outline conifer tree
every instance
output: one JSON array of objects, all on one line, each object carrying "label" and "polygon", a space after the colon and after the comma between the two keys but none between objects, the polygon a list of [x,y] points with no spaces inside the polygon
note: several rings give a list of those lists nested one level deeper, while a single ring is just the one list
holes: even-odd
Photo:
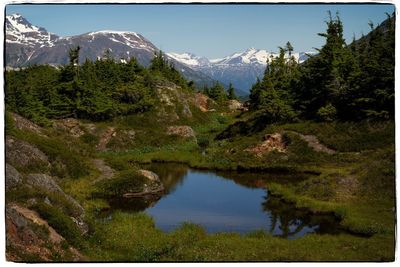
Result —
[{"label": "conifer tree", "polygon": [[236,96],[234,88],[231,82],[229,85],[227,98],[230,100],[237,100],[237,96]]}]

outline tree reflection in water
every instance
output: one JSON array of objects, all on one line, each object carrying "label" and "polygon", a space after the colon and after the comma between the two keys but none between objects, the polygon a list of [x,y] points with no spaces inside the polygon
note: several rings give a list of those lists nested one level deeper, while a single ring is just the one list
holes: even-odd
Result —
[{"label": "tree reflection in water", "polygon": [[265,212],[270,214],[270,227],[269,231],[271,234],[280,236],[286,238],[294,237],[303,231],[308,232],[323,233],[336,234],[340,232],[339,225],[334,216],[330,214],[312,214],[308,211],[296,208],[294,204],[286,203],[279,198],[271,195],[264,196],[265,201],[261,204]]},{"label": "tree reflection in water", "polygon": [[[283,202],[280,198],[269,195],[267,189],[269,182],[278,182],[282,183],[297,182],[307,178],[304,174],[285,174],[237,172],[221,172],[194,170],[190,170],[186,165],[170,163],[152,163],[142,167],[158,174],[165,188],[165,194],[161,196],[149,196],[141,198],[114,198],[108,200],[111,209],[104,212],[102,217],[111,217],[114,210],[121,210],[125,212],[135,212],[147,210],[153,210],[152,217],[162,216],[161,223],[166,220],[170,223],[181,223],[182,214],[193,218],[195,223],[197,220],[208,223],[212,225],[229,217],[232,220],[238,219],[236,226],[241,232],[245,224],[251,225],[248,231],[259,229],[265,229],[273,235],[291,239],[299,237],[311,232],[336,234],[340,232],[338,223],[332,215],[321,215],[311,214],[305,210],[298,209],[294,205]],[[233,186],[230,183],[226,184],[223,180],[232,180],[238,187]],[[201,182],[192,177],[203,177]],[[169,202],[161,202],[162,198],[169,199]],[[253,205],[254,209],[248,207],[249,203]],[[160,204],[164,209],[156,209]],[[232,196],[232,191],[239,195]],[[263,209],[256,209],[260,204]],[[244,225],[239,225],[241,220]],[[214,195],[208,195],[211,191]]]}]

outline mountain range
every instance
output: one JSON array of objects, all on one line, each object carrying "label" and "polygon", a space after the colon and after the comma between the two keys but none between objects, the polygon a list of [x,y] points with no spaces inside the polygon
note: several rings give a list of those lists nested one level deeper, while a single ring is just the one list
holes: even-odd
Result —
[{"label": "mountain range", "polygon": [[[217,59],[208,59],[204,57],[200,57],[190,53],[185,53],[181,54],[177,53],[166,53],[172,58],[182,63],[187,65],[193,69],[199,71],[224,84],[232,83],[235,88],[241,91],[248,92],[257,79],[263,77],[265,69],[267,65],[267,61],[280,55],[277,53],[273,53],[260,49],[250,48],[243,52],[238,52],[226,57]],[[315,52],[302,52],[298,53],[292,53],[296,61],[300,63],[304,62],[310,55],[315,54]]]},{"label": "mountain range", "polygon": [[[68,37],[61,37],[48,31],[41,27],[34,26],[19,14],[13,14],[6,17],[5,21],[6,31],[6,45],[5,62],[7,67],[17,68],[36,64],[63,65],[68,63],[68,53],[70,48],[80,45],[80,62],[87,60],[95,60],[103,57],[106,50],[110,51],[113,58],[122,62],[126,61],[133,57],[142,65],[148,66],[156,53],[160,50],[143,36],[134,32],[107,30],[86,33]],[[199,86],[215,84],[215,81],[203,73],[196,71],[174,59],[169,58],[176,68],[184,75],[186,79],[194,81]]]},{"label": "mountain range", "polygon": [[[6,37],[6,44],[5,63],[7,67],[17,68],[37,64],[48,64],[56,66],[68,64],[68,52],[70,48],[80,45],[80,62],[87,60],[95,60],[103,57],[106,50],[110,50],[112,58],[125,62],[134,56],[141,65],[148,66],[155,54],[159,52],[158,48],[142,35],[134,32],[109,30],[96,31],[68,37],[62,37],[48,31],[44,28],[33,25],[19,14],[12,14],[5,17]],[[257,78],[262,78],[268,59],[278,55],[265,50],[250,48],[243,52],[239,52],[223,58],[215,59],[209,59],[197,56],[191,53],[167,53],[168,59],[186,79],[194,81],[197,86],[201,87],[205,85],[211,86],[217,81],[221,82],[225,87],[231,82],[234,86],[238,95],[246,95]],[[293,55],[300,63],[307,59],[309,53],[293,53]]]}]

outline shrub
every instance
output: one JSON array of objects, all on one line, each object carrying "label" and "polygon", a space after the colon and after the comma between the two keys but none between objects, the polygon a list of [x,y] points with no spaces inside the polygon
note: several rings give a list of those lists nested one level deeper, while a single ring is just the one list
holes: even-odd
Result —
[{"label": "shrub", "polygon": [[35,204],[32,208],[37,211],[42,218],[46,220],[51,227],[52,227],[72,245],[78,248],[82,248],[82,242],[81,233],[76,225],[71,218],[66,215],[60,210],[54,207],[43,202],[38,202],[40,203]]},{"label": "shrub", "polygon": [[146,180],[144,176],[138,174],[136,169],[126,170],[122,171],[113,178],[100,181],[96,185],[100,191],[96,193],[106,197],[117,196],[121,196],[125,193],[130,192],[141,191]]},{"label": "shrub", "polygon": [[319,120],[324,121],[330,122],[335,120],[337,112],[336,108],[331,104],[330,103],[325,106],[326,107],[322,107],[318,110],[317,114],[317,118],[318,116]]}]

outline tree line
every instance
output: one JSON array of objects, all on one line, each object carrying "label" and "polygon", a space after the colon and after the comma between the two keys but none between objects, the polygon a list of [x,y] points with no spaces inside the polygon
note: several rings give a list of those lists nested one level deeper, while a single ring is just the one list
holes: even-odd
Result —
[{"label": "tree line", "polygon": [[56,119],[69,117],[93,120],[107,120],[119,115],[126,115],[145,111],[150,109],[157,100],[154,89],[155,85],[167,81],[172,82],[188,90],[194,90],[192,82],[187,82],[175,68],[172,64],[167,61],[161,51],[155,55],[149,67],[145,68],[138,64],[135,58],[131,58],[127,63],[117,62],[111,57],[110,51],[105,51],[104,57],[94,62],[87,60],[82,64],[78,63],[80,46],[69,50],[69,64],[57,68],[47,65],[34,65],[18,71],[12,70],[5,73],[6,80],[5,91],[5,101],[7,109],[18,113],[40,124],[45,124],[50,119]]},{"label": "tree line", "polygon": [[367,35],[347,45],[343,37],[343,25],[338,14],[334,17],[329,13],[326,32],[318,34],[326,39],[322,48],[318,49],[318,54],[299,64],[291,54],[293,48],[289,41],[285,47],[280,47],[280,52],[278,57],[273,58],[269,61],[262,80],[258,80],[252,87],[249,101],[251,109],[262,115],[270,122],[293,121],[299,119],[307,119],[323,121],[345,120],[382,119],[394,119],[394,92],[395,40],[394,15],[387,14],[388,18],[380,25],[376,27],[370,22],[371,32]]}]

